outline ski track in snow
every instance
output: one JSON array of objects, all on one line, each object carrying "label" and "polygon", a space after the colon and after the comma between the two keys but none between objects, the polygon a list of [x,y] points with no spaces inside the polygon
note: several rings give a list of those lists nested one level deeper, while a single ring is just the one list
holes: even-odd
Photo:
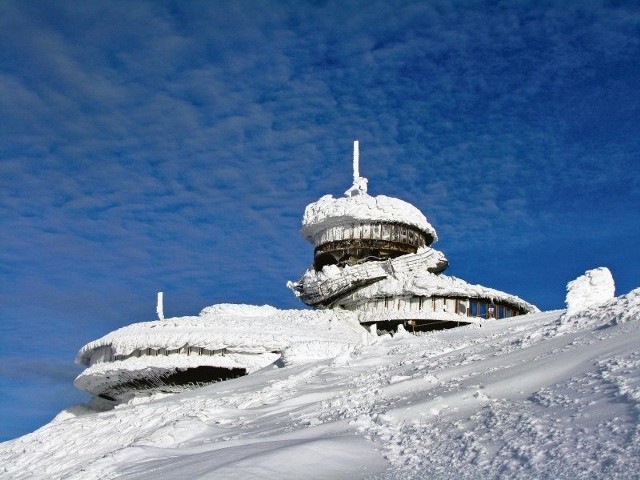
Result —
[{"label": "ski track in snow", "polygon": [[381,479],[468,478],[636,478],[640,477],[640,289],[568,318],[560,310],[414,336],[407,333],[379,338],[375,345],[362,345],[331,360],[268,367],[254,374],[181,394],[134,401],[110,411],[57,420],[24,437],[0,444],[0,479],[187,478],[358,478]]}]

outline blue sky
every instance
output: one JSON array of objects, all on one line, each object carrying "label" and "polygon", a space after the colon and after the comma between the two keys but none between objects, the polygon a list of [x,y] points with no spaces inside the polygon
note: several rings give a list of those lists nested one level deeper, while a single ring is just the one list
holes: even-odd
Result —
[{"label": "blue sky", "polygon": [[15,437],[39,427],[64,407],[88,399],[71,385],[80,368],[72,364],[79,347],[119,326],[154,318],[156,291],[164,290],[166,316],[197,314],[202,307],[219,302],[266,303],[288,309],[302,306],[285,287],[286,280],[297,279],[311,262],[312,248],[298,235],[304,206],[327,193],[341,195],[351,184],[351,141],[361,141],[361,174],[369,179],[369,193],[397,196],[421,208],[438,232],[452,275],[516,294],[544,309],[562,308],[566,282],[590,268],[608,265],[622,294],[640,285],[640,215],[640,11],[636,2],[419,1],[47,2],[17,0],[0,3],[0,409],[0,440]]}]

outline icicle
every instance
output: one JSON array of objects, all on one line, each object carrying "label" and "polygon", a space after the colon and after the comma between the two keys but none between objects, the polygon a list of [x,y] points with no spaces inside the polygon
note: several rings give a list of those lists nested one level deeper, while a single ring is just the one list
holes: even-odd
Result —
[{"label": "icicle", "polygon": [[163,305],[163,293],[161,290],[157,295],[157,306],[156,310],[159,320],[164,320]]}]

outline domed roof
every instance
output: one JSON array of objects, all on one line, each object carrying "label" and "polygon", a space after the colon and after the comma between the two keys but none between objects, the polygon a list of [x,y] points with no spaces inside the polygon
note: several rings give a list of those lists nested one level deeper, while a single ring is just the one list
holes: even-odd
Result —
[{"label": "domed roof", "polygon": [[325,195],[315,202],[307,206],[304,213],[301,234],[311,242],[317,234],[329,228],[356,223],[382,223],[403,224],[417,228],[433,239],[433,242],[437,241],[437,234],[420,210],[408,203],[402,200],[382,195],[373,197],[367,194],[367,179],[359,174],[359,143],[356,139],[354,143],[353,164],[353,185],[345,193],[345,197],[335,198],[331,195]]},{"label": "domed roof", "polygon": [[358,222],[373,222],[398,223],[415,227],[437,240],[436,232],[422,212],[412,205],[402,200],[382,195],[374,196],[362,192],[355,195],[335,198],[331,195],[325,195],[315,202],[308,205],[305,210],[302,222],[302,235],[311,241],[317,233],[331,227]]}]

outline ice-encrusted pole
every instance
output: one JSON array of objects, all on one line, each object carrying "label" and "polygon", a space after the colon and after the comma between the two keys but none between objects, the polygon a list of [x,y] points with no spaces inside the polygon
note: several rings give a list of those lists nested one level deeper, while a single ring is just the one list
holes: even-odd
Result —
[{"label": "ice-encrusted pole", "polygon": [[353,177],[354,185],[355,185],[360,176],[359,173],[359,141],[355,139],[353,149]]},{"label": "ice-encrusted pole", "polygon": [[157,307],[156,309],[159,320],[164,320],[163,305],[163,293],[161,290],[157,295]]},{"label": "ice-encrusted pole", "polygon": [[361,194],[367,194],[367,178],[360,177],[359,166],[359,141],[355,139],[354,143],[353,154],[353,184],[351,188],[345,192],[346,196],[350,197]]}]

